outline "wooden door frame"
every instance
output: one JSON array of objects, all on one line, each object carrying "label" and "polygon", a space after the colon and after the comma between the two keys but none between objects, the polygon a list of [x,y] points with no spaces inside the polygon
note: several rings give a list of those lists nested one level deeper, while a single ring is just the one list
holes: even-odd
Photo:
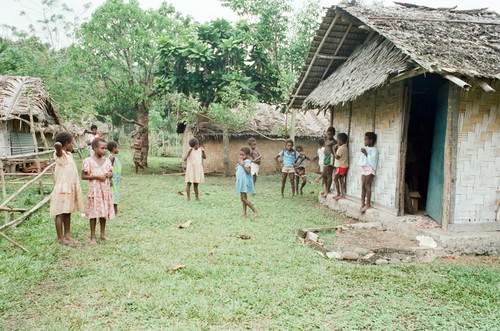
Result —
[{"label": "wooden door frame", "polygon": [[461,88],[455,84],[449,82],[448,97],[448,102],[446,124],[446,129],[444,149],[444,172],[443,193],[442,202],[443,206],[442,213],[442,219],[441,224],[444,231],[448,230],[448,227],[455,214],[455,192],[456,188],[458,141],[458,123],[460,107]]},{"label": "wooden door frame", "polygon": [[411,78],[403,81],[402,89],[400,100],[400,110],[401,108],[400,117],[401,128],[400,137],[400,148],[399,163],[397,175],[397,179],[398,183],[396,195],[397,199],[397,203],[396,207],[397,211],[397,216],[400,216],[404,215],[405,194],[405,184],[406,158],[407,154],[408,132],[409,123],[410,117],[413,82]]}]

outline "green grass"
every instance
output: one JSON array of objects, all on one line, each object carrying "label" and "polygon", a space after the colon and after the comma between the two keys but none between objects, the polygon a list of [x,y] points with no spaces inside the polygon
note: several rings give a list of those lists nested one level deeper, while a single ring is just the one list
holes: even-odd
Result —
[{"label": "green grass", "polygon": [[[0,329],[78,330],[83,329],[149,330],[154,329],[190,330],[206,329],[233,330],[255,329],[278,330],[290,329],[297,330],[457,330],[461,329],[492,330],[500,326],[500,269],[498,265],[445,263],[374,266],[357,265],[323,259],[310,248],[298,244],[296,236],[298,227],[337,225],[335,214],[316,203],[316,193],[293,199],[286,197],[283,201],[279,197],[279,179],[275,176],[260,177],[257,185],[258,195],[251,198],[263,216],[257,220],[240,218],[241,204],[234,190],[234,178],[210,177],[200,186],[201,202],[188,204],[177,192],[184,190],[183,177],[158,174],[161,165],[176,170],[179,159],[151,158],[147,175],[131,175],[130,153],[122,156],[125,168],[120,217],[108,223],[108,234],[113,240],[92,247],[87,244],[89,233],[87,221],[75,213],[72,220],[74,237],[85,245],[74,249],[56,244],[54,227],[46,207],[15,230],[6,232],[30,251],[27,255],[2,239],[0,243]],[[178,225],[188,220],[194,223],[187,229],[178,229]],[[319,187],[308,184],[305,191],[318,191]],[[251,240],[238,239],[241,234],[251,235]],[[174,272],[173,267],[179,264],[186,266]]]}]

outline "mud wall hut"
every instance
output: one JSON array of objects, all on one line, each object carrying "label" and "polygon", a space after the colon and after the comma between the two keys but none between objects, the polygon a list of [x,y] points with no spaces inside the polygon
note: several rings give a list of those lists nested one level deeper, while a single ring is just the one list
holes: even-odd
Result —
[{"label": "mud wall hut", "polygon": [[[262,155],[260,170],[262,174],[275,172],[276,168],[274,158],[277,153],[284,148],[286,139],[291,125],[291,116],[282,113],[273,106],[260,104],[254,112],[244,128],[240,130],[229,130],[230,140],[229,152],[231,165],[236,164],[238,160],[239,150],[242,146],[247,146],[247,140],[252,137],[257,140],[259,149]],[[207,158],[204,162],[204,169],[206,173],[223,173],[223,157],[222,128],[220,124],[212,122],[204,118],[200,118],[198,122],[187,126],[184,132],[184,151],[188,148],[189,138],[196,137],[207,152]],[[317,159],[318,140],[323,137],[330,120],[323,112],[317,114],[313,112],[299,112],[296,116],[295,145],[302,145],[305,153],[312,159],[317,158],[308,163],[307,172],[316,172],[320,169],[317,164]]]},{"label": "mud wall hut", "polygon": [[331,112],[337,132],[345,132],[349,134],[350,169],[347,179],[347,194],[352,201],[360,201],[360,170],[356,163],[358,150],[362,147],[364,133],[371,130],[377,133],[380,158],[372,196],[376,208],[394,215],[403,215],[409,192],[417,192],[421,197],[420,209],[440,223],[444,229],[460,231],[485,230],[499,230],[498,210],[499,206],[500,170],[500,92],[500,63],[499,59],[500,21],[498,14],[483,9],[471,10],[438,9],[399,3],[397,7],[365,7],[345,3],[329,8],[311,45],[305,64],[289,101],[289,108],[325,109]]}]

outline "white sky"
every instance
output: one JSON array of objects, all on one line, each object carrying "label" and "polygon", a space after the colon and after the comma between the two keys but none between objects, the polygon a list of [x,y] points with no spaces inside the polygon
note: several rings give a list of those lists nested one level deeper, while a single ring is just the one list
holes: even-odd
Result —
[{"label": "white sky", "polygon": [[[33,23],[42,16],[42,11],[41,0],[0,0],[0,25],[5,25],[14,26],[25,31],[29,23]],[[204,22],[219,18],[225,18],[231,20],[237,19],[235,15],[228,9],[221,6],[218,0],[166,0],[176,8],[176,10],[194,17],[196,21]],[[485,7],[500,13],[500,0],[398,0],[402,2],[406,2],[433,7],[451,7],[458,5],[458,9],[484,8]],[[79,17],[80,22],[88,18],[94,9],[105,1],[103,0],[58,0],[64,2],[74,9],[75,14]],[[158,8],[163,0],[138,0],[144,9],[149,8]],[[328,7],[338,3],[338,0],[321,0],[321,6]],[[94,5],[87,11],[83,12],[83,4],[88,3],[89,1]],[[9,36],[8,30],[0,28],[0,36]],[[294,4],[299,9],[302,5],[304,0],[294,0]],[[394,3],[388,0],[384,0],[384,5],[389,6]],[[24,16],[20,15],[21,10],[28,13]],[[373,0],[365,0],[364,3],[371,3]]]}]

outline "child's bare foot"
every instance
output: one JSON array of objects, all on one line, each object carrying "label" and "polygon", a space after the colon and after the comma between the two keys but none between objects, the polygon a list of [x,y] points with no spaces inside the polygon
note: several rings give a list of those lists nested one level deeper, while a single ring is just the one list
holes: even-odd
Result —
[{"label": "child's bare foot", "polygon": [[66,243],[65,244],[71,247],[79,247],[81,244],[77,241],[71,238],[65,239]]},{"label": "child's bare foot", "polygon": [[341,197],[341,195],[337,195],[332,199],[337,200],[339,200]]},{"label": "child's bare foot", "polygon": [[105,235],[101,235],[100,238],[100,239],[105,241],[108,240],[109,240]]},{"label": "child's bare foot", "polygon": [[90,240],[90,245],[97,245],[96,239],[95,238],[93,239]]},{"label": "child's bare foot", "polygon": [[362,214],[366,212],[366,210],[370,209],[371,207],[371,205],[365,205],[360,211]]},{"label": "child's bare foot", "polygon": [[246,213],[242,213],[240,216],[243,218],[246,218],[247,216],[247,214]]},{"label": "child's bare foot", "polygon": [[365,205],[362,205],[359,210],[360,213],[363,213],[364,211],[363,212]]},{"label": "child's bare foot", "polygon": [[260,217],[260,213],[258,212],[254,212],[252,216],[252,218],[256,218]]}]

